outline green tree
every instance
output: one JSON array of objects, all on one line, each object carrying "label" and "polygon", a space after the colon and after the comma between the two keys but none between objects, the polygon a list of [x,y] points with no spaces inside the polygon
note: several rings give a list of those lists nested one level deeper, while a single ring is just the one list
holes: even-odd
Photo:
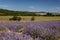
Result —
[{"label": "green tree", "polygon": [[46,15],[48,16],[52,16],[52,13],[47,13]]}]

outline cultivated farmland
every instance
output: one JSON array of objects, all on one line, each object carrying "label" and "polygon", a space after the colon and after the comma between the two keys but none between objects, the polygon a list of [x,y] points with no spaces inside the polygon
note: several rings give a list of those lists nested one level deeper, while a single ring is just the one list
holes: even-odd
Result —
[{"label": "cultivated farmland", "polygon": [[[34,16],[35,20],[33,21],[47,21],[56,20],[60,20],[60,16],[55,16],[53,17],[49,16],[51,17],[47,16]],[[21,22],[26,21],[31,21],[32,16],[17,16],[22,18],[21,21]],[[0,21],[9,21],[9,18],[12,18],[14,16],[0,16]]]},{"label": "cultivated farmland", "polygon": [[6,22],[0,21],[0,40],[60,40],[60,21],[42,21],[44,22],[39,21],[35,22]]},{"label": "cultivated farmland", "polygon": [[21,17],[21,21],[14,20],[10,20],[8,19],[14,17],[12,16],[0,16],[0,40],[60,40],[60,16],[53,16],[55,17],[49,16],[36,16],[32,17],[35,19],[32,21],[31,20],[32,16],[19,16],[17,17]]}]

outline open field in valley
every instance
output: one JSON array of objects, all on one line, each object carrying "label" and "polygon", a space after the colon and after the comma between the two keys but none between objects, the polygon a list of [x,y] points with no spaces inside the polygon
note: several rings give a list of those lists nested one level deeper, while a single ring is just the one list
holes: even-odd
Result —
[{"label": "open field in valley", "polygon": [[[60,20],[60,16],[48,17],[50,16],[35,16],[34,19],[35,17],[35,21],[45,21],[56,20]],[[12,18],[14,16],[0,16],[0,21],[9,21],[9,18]],[[18,16],[22,18],[21,21],[31,21],[32,16]]]}]

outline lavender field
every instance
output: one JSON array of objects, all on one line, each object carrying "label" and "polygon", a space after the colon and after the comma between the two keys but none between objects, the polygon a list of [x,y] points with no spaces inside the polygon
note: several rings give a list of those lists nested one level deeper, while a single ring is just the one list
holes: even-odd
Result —
[{"label": "lavender field", "polygon": [[0,21],[0,40],[60,40],[60,20],[55,20],[57,21],[43,21],[29,22],[6,22]]}]

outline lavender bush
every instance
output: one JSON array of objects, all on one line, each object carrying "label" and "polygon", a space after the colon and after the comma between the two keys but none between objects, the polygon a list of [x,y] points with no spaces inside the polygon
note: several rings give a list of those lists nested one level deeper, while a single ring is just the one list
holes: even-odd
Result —
[{"label": "lavender bush", "polygon": [[[60,39],[60,21],[45,21],[41,22],[37,21],[38,22],[0,22],[0,29],[3,28],[4,28],[4,30],[0,30],[0,40],[56,40]],[[19,32],[19,30],[20,30],[20,31]]]}]

